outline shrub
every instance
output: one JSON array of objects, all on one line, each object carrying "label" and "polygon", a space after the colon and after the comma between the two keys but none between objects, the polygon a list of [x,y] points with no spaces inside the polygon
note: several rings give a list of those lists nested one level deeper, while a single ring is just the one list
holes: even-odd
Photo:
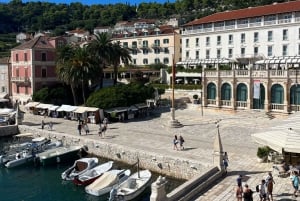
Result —
[{"label": "shrub", "polygon": [[264,146],[262,147],[258,147],[257,154],[258,157],[261,158],[267,157],[270,151],[270,148],[268,146]]}]

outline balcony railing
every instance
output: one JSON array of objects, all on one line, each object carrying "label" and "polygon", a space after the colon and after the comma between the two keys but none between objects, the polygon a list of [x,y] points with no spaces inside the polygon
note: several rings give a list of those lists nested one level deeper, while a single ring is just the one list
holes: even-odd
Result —
[{"label": "balcony railing", "polygon": [[271,103],[271,110],[277,111],[276,110],[278,111],[279,110],[284,110],[284,104],[281,104]]},{"label": "balcony railing", "polygon": [[247,108],[247,102],[245,101],[236,101],[236,106],[239,108]]},{"label": "balcony railing", "polygon": [[214,99],[207,99],[207,104],[210,105],[216,105],[216,100]]},{"label": "balcony railing", "polygon": [[30,78],[28,77],[11,77],[11,81],[14,82],[30,82]]},{"label": "balcony railing", "polygon": [[231,105],[231,101],[229,100],[221,100],[221,106],[230,107]]},{"label": "balcony railing", "polygon": [[160,48],[161,46],[161,45],[157,43],[153,43],[155,44],[152,44],[152,48],[156,49],[154,48]]}]

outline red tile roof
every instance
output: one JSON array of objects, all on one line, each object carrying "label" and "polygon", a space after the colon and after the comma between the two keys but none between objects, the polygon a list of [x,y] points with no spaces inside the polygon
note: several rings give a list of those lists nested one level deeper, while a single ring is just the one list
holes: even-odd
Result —
[{"label": "red tile roof", "polygon": [[18,50],[31,49],[35,48],[44,49],[52,49],[54,48],[49,41],[49,37],[44,36],[41,36],[37,37],[16,47],[11,50]]},{"label": "red tile roof", "polygon": [[185,26],[197,25],[202,24],[222,21],[239,19],[255,17],[276,14],[285,13],[289,12],[300,11],[300,1],[289,1],[291,2],[280,3],[276,3],[269,5],[262,6],[256,7],[251,7],[243,9],[221,12],[210,15],[190,22],[184,25]]}]

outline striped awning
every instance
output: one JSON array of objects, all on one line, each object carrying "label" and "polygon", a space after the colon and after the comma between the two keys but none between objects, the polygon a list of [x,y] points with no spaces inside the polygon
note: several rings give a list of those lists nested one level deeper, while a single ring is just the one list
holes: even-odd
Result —
[{"label": "striped awning", "polygon": [[213,58],[209,59],[190,59],[183,61],[177,62],[176,65],[193,65],[210,64],[223,64],[234,63],[234,60],[229,59],[225,58]]},{"label": "striped awning", "polygon": [[300,56],[296,56],[292,57],[289,56],[285,57],[271,57],[266,59],[260,60],[255,62],[255,64],[300,64]]}]

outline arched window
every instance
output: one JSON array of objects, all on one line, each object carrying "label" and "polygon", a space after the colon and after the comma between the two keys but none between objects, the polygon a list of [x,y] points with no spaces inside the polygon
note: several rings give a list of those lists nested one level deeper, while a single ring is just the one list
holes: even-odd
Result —
[{"label": "arched window", "polygon": [[207,99],[210,99],[215,100],[216,98],[216,85],[213,83],[209,83],[207,86]]},{"label": "arched window", "polygon": [[228,83],[224,83],[221,88],[221,100],[230,100],[231,98],[231,87]]},{"label": "arched window", "polygon": [[238,83],[237,90],[237,101],[247,101],[248,92],[247,90],[247,86],[245,84],[241,83],[239,85]]},{"label": "arched window", "polygon": [[271,103],[282,104],[283,104],[284,96],[284,91],[283,87],[279,84],[274,84],[271,89]]}]

